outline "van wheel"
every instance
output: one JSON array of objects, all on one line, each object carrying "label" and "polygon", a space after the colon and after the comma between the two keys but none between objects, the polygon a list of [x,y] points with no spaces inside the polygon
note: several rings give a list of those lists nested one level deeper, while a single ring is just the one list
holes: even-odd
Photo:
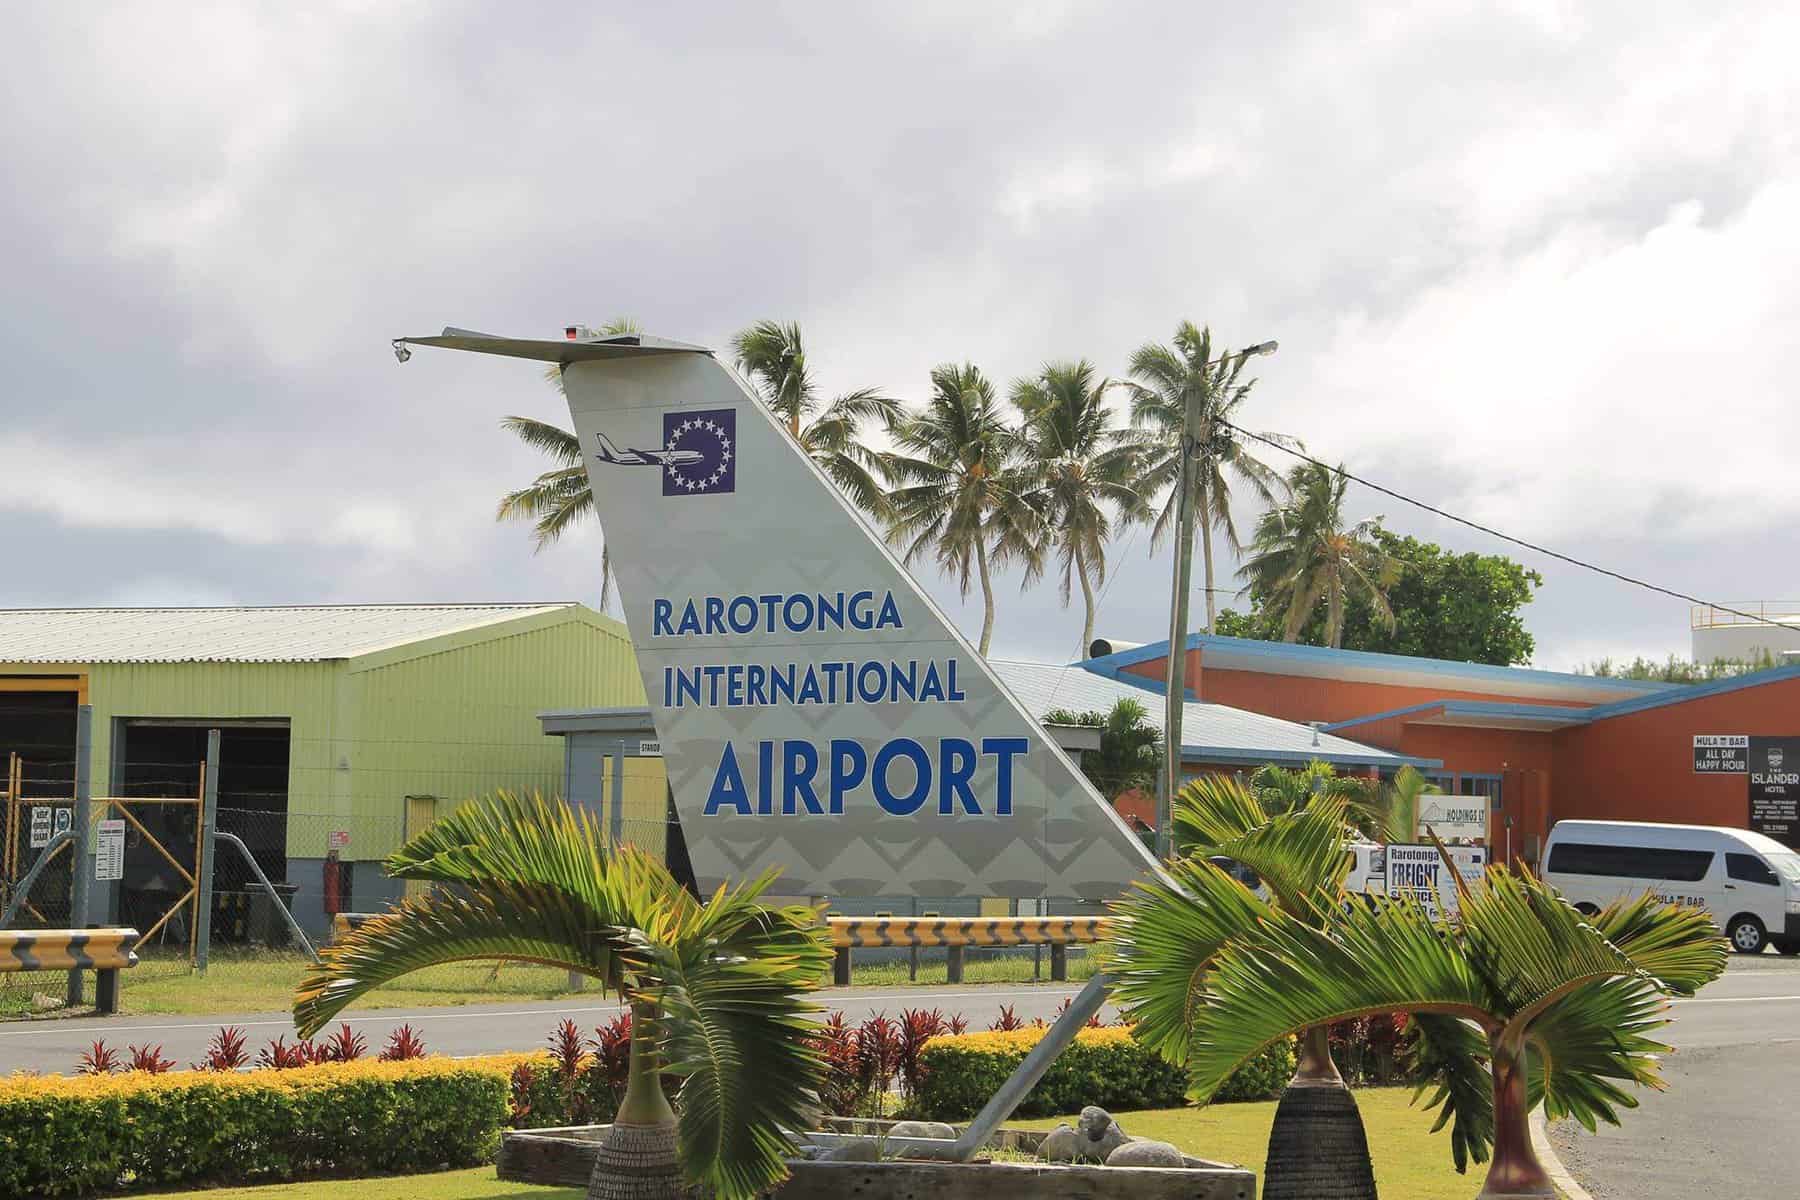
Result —
[{"label": "van wheel", "polygon": [[1583,917],[1590,919],[1598,915],[1600,911],[1598,907],[1590,903],[1582,903],[1575,906],[1576,912]]},{"label": "van wheel", "polygon": [[1727,930],[1727,934],[1734,950],[1741,954],[1757,954],[1763,950],[1766,942],[1766,935],[1764,927],[1760,920],[1752,915],[1740,915],[1732,920]]},{"label": "van wheel", "polygon": [[1793,956],[1800,955],[1800,939],[1777,942],[1776,947],[1779,953],[1784,956]]}]

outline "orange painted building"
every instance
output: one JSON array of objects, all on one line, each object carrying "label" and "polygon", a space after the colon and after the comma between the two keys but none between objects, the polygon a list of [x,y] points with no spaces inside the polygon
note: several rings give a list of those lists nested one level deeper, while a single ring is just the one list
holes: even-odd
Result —
[{"label": "orange painted building", "polygon": [[[1490,804],[1490,839],[1497,857],[1533,861],[1554,822],[1571,818],[1661,821],[1748,827],[1749,776],[1694,771],[1694,738],[1699,735],[1800,736],[1800,666],[1785,666],[1709,684],[1685,686],[1199,635],[1189,639],[1184,670],[1192,698],[1310,724],[1330,733],[1437,766],[1425,770],[1447,793],[1487,796]],[[1101,654],[1083,664],[1089,671],[1155,686],[1166,677],[1167,642]]]}]

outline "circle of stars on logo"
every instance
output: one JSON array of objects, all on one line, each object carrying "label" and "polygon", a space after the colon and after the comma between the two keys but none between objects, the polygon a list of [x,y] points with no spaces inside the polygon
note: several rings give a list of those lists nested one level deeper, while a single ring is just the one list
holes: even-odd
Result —
[{"label": "circle of stars on logo", "polygon": [[680,449],[685,435],[694,430],[710,435],[720,448],[718,465],[709,476],[694,478],[686,477],[678,466],[670,465],[667,469],[671,480],[689,491],[701,491],[716,486],[722,479],[729,466],[732,456],[731,441],[722,426],[711,419],[682,421],[669,437],[665,449],[670,450]]}]

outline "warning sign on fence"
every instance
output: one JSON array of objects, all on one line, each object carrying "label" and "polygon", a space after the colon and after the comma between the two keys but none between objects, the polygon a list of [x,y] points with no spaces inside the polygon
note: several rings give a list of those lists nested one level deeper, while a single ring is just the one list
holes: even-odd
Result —
[{"label": "warning sign on fence", "polygon": [[52,818],[53,808],[49,806],[33,806],[30,811],[30,822],[29,845],[31,849],[40,849],[47,846],[52,836]]},{"label": "warning sign on fence", "polygon": [[122,819],[102,820],[96,825],[95,870],[95,881],[117,881],[123,878],[126,821]]}]

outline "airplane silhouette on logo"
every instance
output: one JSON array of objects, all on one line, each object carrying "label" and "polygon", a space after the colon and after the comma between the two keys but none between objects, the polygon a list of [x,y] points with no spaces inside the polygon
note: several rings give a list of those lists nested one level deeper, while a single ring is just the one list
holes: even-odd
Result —
[{"label": "airplane silhouette on logo", "polygon": [[695,466],[704,460],[704,454],[698,450],[680,449],[666,449],[648,450],[633,448],[621,450],[614,446],[604,434],[596,433],[595,437],[599,444],[598,457],[601,462],[617,465],[637,465],[667,467]]}]

